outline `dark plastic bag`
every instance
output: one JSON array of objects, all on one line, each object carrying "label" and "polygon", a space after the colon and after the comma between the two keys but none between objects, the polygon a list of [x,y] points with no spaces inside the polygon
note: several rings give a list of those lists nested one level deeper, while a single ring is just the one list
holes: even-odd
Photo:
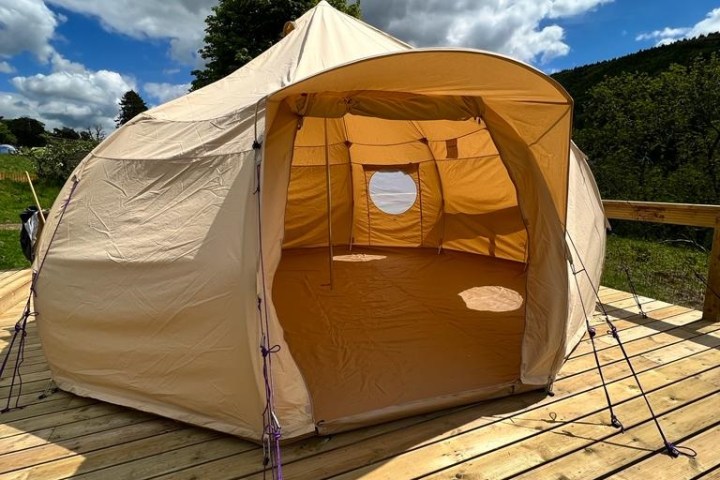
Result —
[{"label": "dark plastic bag", "polygon": [[22,222],[20,234],[20,243],[22,251],[28,261],[33,262],[35,255],[35,250],[38,238],[42,229],[42,221],[39,214],[38,208],[34,206],[29,206],[19,215]]}]

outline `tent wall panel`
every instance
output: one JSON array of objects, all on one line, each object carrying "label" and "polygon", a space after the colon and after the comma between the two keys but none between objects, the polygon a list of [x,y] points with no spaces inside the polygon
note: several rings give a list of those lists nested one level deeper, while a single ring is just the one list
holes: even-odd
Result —
[{"label": "tent wall panel", "polygon": [[[286,211],[285,234],[283,248],[308,247],[328,245],[327,183],[326,178],[327,168],[323,166],[292,166]],[[352,215],[352,182],[349,163],[330,165],[332,226],[333,244],[347,244],[350,238]]]},{"label": "tent wall panel", "polygon": [[515,188],[499,155],[487,157],[437,160],[437,168],[443,185],[444,199],[444,226],[443,245],[448,248],[525,262],[527,236],[518,205]]},{"label": "tent wall panel", "polygon": [[[56,382],[65,389],[252,438],[263,429],[259,418],[253,414],[262,404],[260,392],[255,386],[252,358],[256,356],[245,325],[232,320],[235,314],[248,318],[257,317],[256,295],[242,286],[255,281],[257,237],[252,231],[232,227],[238,223],[255,222],[257,213],[254,203],[244,201],[254,188],[254,164],[252,151],[242,155],[232,155],[188,161],[150,162],[93,158],[85,163],[79,182],[45,262],[37,287],[38,324],[43,340],[43,346]],[[58,221],[59,211],[54,208],[50,223]],[[207,411],[215,412],[209,421]]]}]

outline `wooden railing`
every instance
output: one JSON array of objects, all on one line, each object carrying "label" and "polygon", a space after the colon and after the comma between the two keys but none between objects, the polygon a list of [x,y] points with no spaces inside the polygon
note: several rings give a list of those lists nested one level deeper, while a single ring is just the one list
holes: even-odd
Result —
[{"label": "wooden railing", "polygon": [[626,220],[668,224],[713,228],[714,230],[712,247],[708,263],[707,287],[704,299],[703,318],[707,320],[716,321],[720,313],[720,300],[715,292],[720,293],[720,205],[705,205],[633,201],[617,200],[603,200],[606,217],[610,219]]}]

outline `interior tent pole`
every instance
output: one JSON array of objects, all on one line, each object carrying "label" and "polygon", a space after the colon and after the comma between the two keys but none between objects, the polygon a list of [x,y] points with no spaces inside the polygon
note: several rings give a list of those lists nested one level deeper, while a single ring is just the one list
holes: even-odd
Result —
[{"label": "interior tent pole", "polygon": [[326,174],[326,189],[327,211],[328,253],[330,288],[332,291],[334,283],[333,260],[333,243],[332,226],[331,209],[332,205],[331,184],[328,137],[327,118],[324,118],[324,145]]},{"label": "interior tent pole", "polygon": [[351,150],[352,144],[350,141],[345,117],[343,115],[342,119],[345,137],[345,145],[347,149],[349,174],[350,196],[350,224],[348,244],[348,251],[352,252],[354,237],[353,238],[354,228],[355,205],[352,163]]}]

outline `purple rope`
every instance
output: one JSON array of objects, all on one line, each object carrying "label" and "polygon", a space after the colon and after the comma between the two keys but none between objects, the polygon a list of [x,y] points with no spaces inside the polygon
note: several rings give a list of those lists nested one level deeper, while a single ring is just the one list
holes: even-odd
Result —
[{"label": "purple rope", "polygon": [[[267,305],[264,301],[267,297],[262,233],[261,186],[261,165],[256,160],[256,177],[257,185],[254,193],[257,199],[259,251],[262,287],[262,297],[258,297],[258,306],[262,335],[262,339],[260,348],[263,359],[263,373],[265,388],[266,402],[263,414],[264,426],[263,430],[265,439],[263,443],[264,455],[263,465],[271,465],[273,480],[283,480],[280,441],[282,434],[280,425],[274,411],[274,388],[272,374],[272,355],[281,350],[279,345],[271,345],[269,337],[270,330]],[[262,145],[256,139],[252,146],[256,153],[256,159]],[[263,470],[263,477],[265,477],[266,470]]]}]

